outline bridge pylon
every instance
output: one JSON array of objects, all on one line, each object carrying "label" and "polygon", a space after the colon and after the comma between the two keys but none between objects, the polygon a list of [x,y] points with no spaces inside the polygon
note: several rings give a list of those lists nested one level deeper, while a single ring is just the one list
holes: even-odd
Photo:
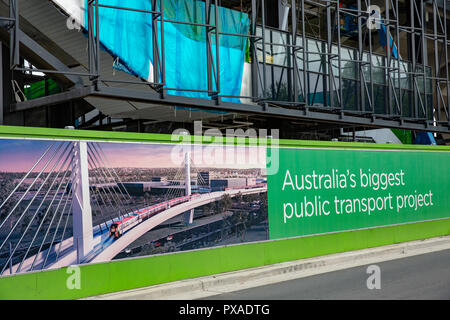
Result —
[{"label": "bridge pylon", "polygon": [[73,230],[74,249],[77,250],[77,262],[81,263],[83,259],[93,248],[93,238],[92,215],[92,211],[90,201],[89,178],[88,165],[87,142],[83,141],[78,142],[74,142],[74,155],[72,177],[73,197],[72,196]]},{"label": "bridge pylon", "polygon": [[[191,171],[190,164],[190,152],[186,152],[185,155],[184,167],[185,171],[185,196],[191,195],[191,182],[190,169]],[[186,224],[192,224],[193,222],[194,209],[185,212],[184,215],[184,219]]]}]

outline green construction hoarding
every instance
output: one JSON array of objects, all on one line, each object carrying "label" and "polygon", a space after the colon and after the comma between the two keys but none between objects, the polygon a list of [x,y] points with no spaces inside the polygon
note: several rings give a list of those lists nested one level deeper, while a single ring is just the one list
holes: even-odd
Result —
[{"label": "green construction hoarding", "polygon": [[[436,146],[380,144],[252,138],[217,139],[212,142],[211,136],[189,135],[184,134],[177,138],[172,135],[98,131],[0,126],[0,203],[13,204],[0,213],[3,235],[13,234],[10,225],[25,226],[17,222],[24,211],[15,214],[13,223],[4,222],[25,191],[14,187],[22,180],[32,189],[33,179],[23,179],[36,161],[51,161],[52,156],[41,156],[48,151],[61,152],[76,142],[87,142],[88,160],[93,193],[93,226],[99,226],[104,214],[115,215],[111,202],[95,198],[101,194],[106,197],[107,188],[101,189],[103,179],[95,164],[101,156],[108,161],[101,167],[113,169],[123,185],[127,185],[137,206],[150,200],[161,205],[159,190],[155,187],[166,182],[169,174],[185,170],[186,153],[191,155],[192,180],[209,180],[211,190],[206,190],[209,195],[222,191],[234,197],[222,197],[197,212],[196,223],[176,230],[150,227],[145,232],[153,237],[138,251],[126,242],[127,232],[119,240],[104,236],[102,249],[127,243],[117,257],[77,264],[76,260],[50,268],[34,268],[11,275],[11,271],[24,257],[21,252],[11,265],[7,263],[9,248],[4,244],[3,266],[5,270],[0,279],[0,299],[75,299],[250,268],[342,252],[450,235],[450,146]],[[210,238],[210,247],[205,247],[201,221],[215,217],[228,223],[210,225],[221,238]],[[30,231],[46,236],[36,222]],[[156,193],[147,196],[145,186],[151,185]],[[176,252],[171,250],[176,243],[185,246]],[[201,241],[185,241],[192,239],[197,230]],[[18,227],[16,240],[26,233]],[[31,264],[36,253],[32,251],[27,259]],[[136,179],[141,179],[142,190],[137,188]],[[95,236],[108,229],[97,228]],[[63,227],[57,239],[64,239]],[[152,221],[150,217],[135,228]],[[56,162],[67,158],[54,156]],[[194,192],[205,192],[204,186]],[[70,235],[64,241],[70,244]],[[33,178],[39,174],[36,168]],[[169,208],[177,210],[177,204]],[[157,218],[164,213],[158,211]]]}]

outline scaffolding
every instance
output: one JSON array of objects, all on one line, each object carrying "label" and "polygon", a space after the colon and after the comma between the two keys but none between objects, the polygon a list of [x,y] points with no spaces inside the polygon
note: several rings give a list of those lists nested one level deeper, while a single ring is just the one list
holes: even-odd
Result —
[{"label": "scaffolding", "polygon": [[[89,96],[154,103],[261,116],[342,123],[366,127],[386,127],[445,133],[450,133],[449,40],[447,35],[448,1],[365,0],[345,1],[323,0],[314,1],[302,0],[279,1],[261,0],[204,0],[204,21],[199,22],[170,19],[165,12],[165,0],[151,0],[152,11],[108,5],[99,0],[87,0],[87,18],[88,72],[76,72],[66,68],[42,69],[25,67],[20,58],[19,0],[10,0],[10,16],[1,18],[3,26],[9,29],[10,69],[23,72],[42,72],[49,76],[60,74],[87,79],[84,86],[76,86],[57,94],[29,101],[17,102],[10,109],[19,110],[59,102],[64,102]],[[153,68],[151,81],[138,78],[134,81],[115,80],[101,74],[100,61],[101,44],[99,10],[128,10],[148,15],[152,28]],[[169,23],[188,25],[204,29],[206,57],[192,57],[202,60],[206,66],[207,87],[202,90],[187,88],[167,88],[165,59],[169,53],[165,50],[164,25]],[[250,88],[248,95],[228,96],[221,91],[219,40],[225,37],[242,37],[249,44],[245,62],[250,66],[249,78]],[[247,34],[221,32],[218,7],[226,7],[245,12],[250,17],[250,27]],[[167,93],[173,91],[202,91],[208,93],[208,99],[193,98]],[[126,84],[142,84],[142,90],[127,89]],[[278,18],[269,11],[269,6],[278,10]],[[240,99],[241,103],[227,102],[228,98]],[[109,86],[112,82],[123,86]]]}]

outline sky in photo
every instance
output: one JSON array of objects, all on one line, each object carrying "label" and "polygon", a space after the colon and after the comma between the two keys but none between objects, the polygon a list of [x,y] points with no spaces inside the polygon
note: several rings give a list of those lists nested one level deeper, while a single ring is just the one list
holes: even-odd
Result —
[{"label": "sky in photo", "polygon": [[[233,147],[202,146],[157,144],[101,142],[100,144],[108,160],[107,165],[117,168],[119,167],[146,168],[160,168],[179,167],[184,160],[184,156],[185,152],[190,152],[192,161],[196,167],[209,167],[242,169],[249,168],[265,168],[265,148],[249,147]],[[0,139],[0,171],[5,172],[21,172],[28,171],[44,152],[51,145],[52,141],[17,139]],[[35,169],[40,169],[40,165]]]},{"label": "sky in photo", "polygon": [[32,140],[6,139],[0,139],[0,172],[19,172],[28,171],[52,143],[52,141]]},{"label": "sky in photo", "polygon": [[116,167],[158,168],[171,167],[179,167],[184,160],[184,153],[190,152],[192,161],[196,167],[236,168],[236,169],[253,168],[265,168],[266,164],[265,160],[266,148],[246,147],[222,147],[182,145],[154,144],[111,143],[101,143],[102,148],[109,160],[111,166]]}]

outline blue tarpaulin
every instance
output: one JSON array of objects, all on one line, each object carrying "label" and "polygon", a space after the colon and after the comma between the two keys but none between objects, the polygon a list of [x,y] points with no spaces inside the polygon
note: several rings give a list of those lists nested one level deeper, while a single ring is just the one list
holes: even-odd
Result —
[{"label": "blue tarpaulin", "polygon": [[[100,41],[104,49],[111,53],[116,60],[114,67],[147,80],[152,80],[152,67],[156,61],[153,56],[153,49],[152,14],[129,10],[99,7],[99,25]],[[207,65],[206,30],[204,26],[183,24],[165,21],[164,26],[165,72],[165,88],[200,90],[207,90]],[[220,95],[240,96],[241,88],[246,42],[248,38],[239,36],[220,35],[219,42]],[[189,0],[163,0],[164,10],[164,19],[175,21],[191,22],[205,24],[205,3],[201,1]],[[244,35],[248,35],[249,29],[249,19],[247,14],[218,6],[218,30],[221,32]],[[99,4],[152,11],[151,0],[101,0]],[[210,98],[207,92],[196,92],[172,90],[167,90],[168,94],[173,94],[201,98]],[[214,30],[211,34],[211,51],[213,56],[214,66],[216,63],[216,40]],[[157,21],[158,40],[161,47],[161,22]],[[215,26],[215,6],[211,7],[211,24]],[[241,102],[234,98],[230,99],[222,98],[227,101]],[[85,28],[88,29],[87,16],[85,13]],[[216,89],[213,75],[213,89]]]}]

